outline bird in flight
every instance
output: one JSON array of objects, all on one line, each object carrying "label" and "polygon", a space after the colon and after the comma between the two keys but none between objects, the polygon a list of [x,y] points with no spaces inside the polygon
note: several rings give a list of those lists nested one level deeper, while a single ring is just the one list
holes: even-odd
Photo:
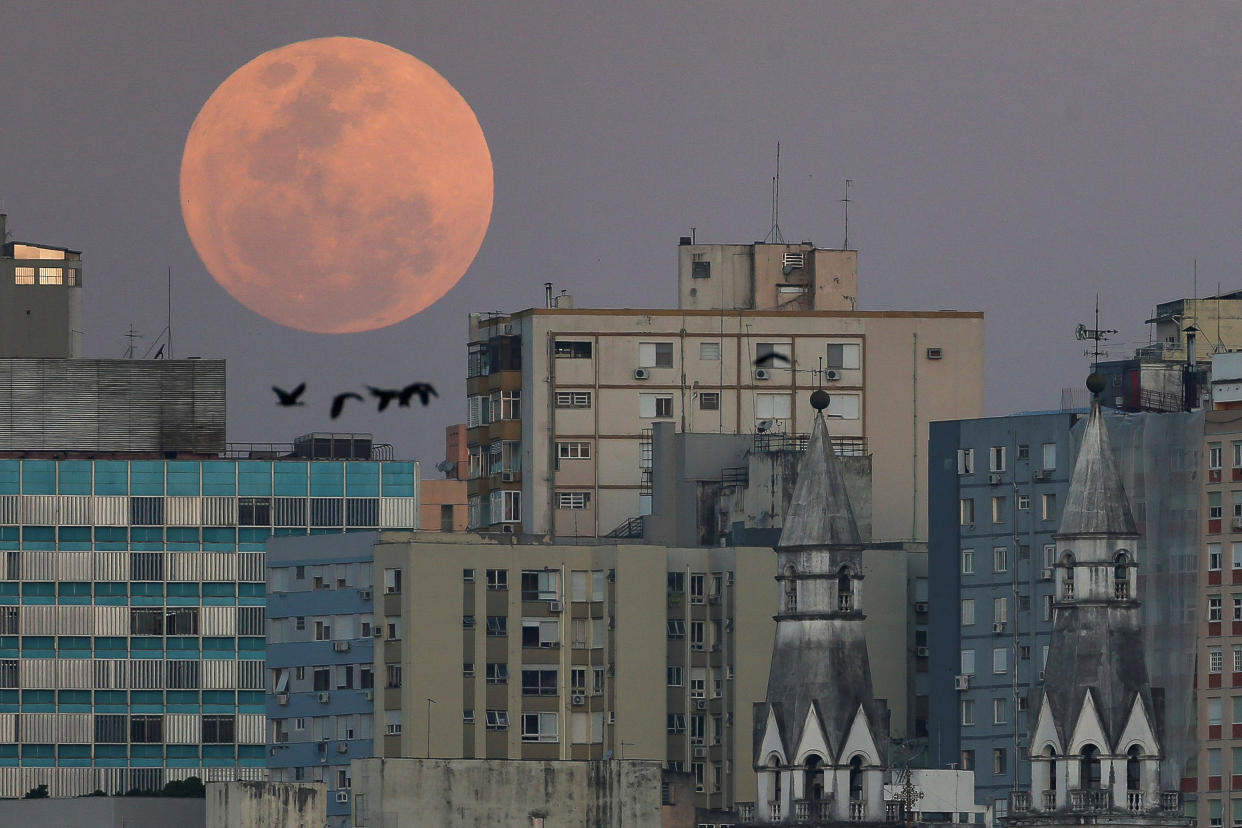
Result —
[{"label": "bird in flight", "polygon": [[305,404],[299,400],[306,388],[306,383],[303,382],[290,392],[272,385],[272,389],[278,397],[278,405],[283,407],[301,406]]},{"label": "bird in flight", "polygon": [[384,411],[393,400],[399,397],[400,392],[388,389],[382,389],[370,386],[366,386],[371,395],[379,399],[377,411]]},{"label": "bird in flight", "polygon": [[769,351],[769,352],[756,358],[754,364],[757,366],[763,366],[778,360],[787,364],[791,364],[790,358],[782,353],[775,351]]},{"label": "bird in flight", "polygon": [[415,393],[419,396],[421,403],[425,406],[429,404],[430,397],[439,397],[435,389],[431,384],[419,382],[407,386],[400,391],[399,396],[399,405],[402,407],[408,407],[412,397]]},{"label": "bird in flight", "polygon": [[331,410],[331,418],[336,419],[341,414],[346,401],[350,399],[361,401],[365,400],[361,395],[351,392],[343,392],[334,397]]}]

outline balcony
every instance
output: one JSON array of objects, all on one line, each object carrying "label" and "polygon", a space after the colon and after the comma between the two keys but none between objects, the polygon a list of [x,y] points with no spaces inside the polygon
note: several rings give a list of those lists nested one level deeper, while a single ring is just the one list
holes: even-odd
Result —
[{"label": "balcony", "polygon": [[755,820],[755,815],[756,811],[754,802],[735,802],[738,823],[753,823]]},{"label": "balcony", "polygon": [[1090,812],[1107,810],[1111,802],[1111,791],[1100,789],[1072,789],[1068,791],[1069,795],[1070,809],[1074,811],[1086,811]]},{"label": "balcony", "polygon": [[1026,812],[1031,810],[1031,799],[1030,792],[1026,791],[1011,791],[1009,800],[1011,812]]},{"label": "balcony", "polygon": [[1056,799],[1056,790],[1048,790],[1043,792],[1042,799],[1042,810],[1049,811],[1055,810],[1057,806]]},{"label": "balcony", "polygon": [[1135,812],[1140,812],[1146,810],[1144,791],[1127,790],[1126,795],[1126,806],[1128,811]]},{"label": "balcony", "polygon": [[866,803],[862,800],[851,799],[849,802],[849,817],[850,821],[863,821],[866,817]]},{"label": "balcony", "polygon": [[795,800],[794,805],[794,813],[795,821],[803,823],[810,822],[821,822],[831,818],[831,798],[815,800]]},{"label": "balcony", "polygon": [[846,612],[852,612],[854,609],[854,602],[852,593],[842,593],[838,595],[838,605],[839,611]]},{"label": "balcony", "polygon": [[768,817],[771,822],[779,822],[782,818],[782,809],[780,801],[772,801],[768,803]]},{"label": "balcony", "polygon": [[1114,598],[1121,600],[1130,600],[1130,585],[1128,580],[1114,580]]}]

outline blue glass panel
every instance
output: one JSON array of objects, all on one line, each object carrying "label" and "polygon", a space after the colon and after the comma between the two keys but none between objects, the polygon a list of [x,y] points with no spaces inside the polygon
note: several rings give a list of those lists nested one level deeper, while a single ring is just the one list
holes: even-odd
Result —
[{"label": "blue glass panel", "polygon": [[164,476],[165,464],[161,461],[132,461],[130,465],[130,494],[141,496],[159,496],[165,493]]},{"label": "blue glass panel", "polygon": [[60,549],[66,551],[87,551],[91,550],[92,532],[90,526],[62,526],[57,529],[58,544]]},{"label": "blue glass panel", "polygon": [[31,495],[48,494],[55,494],[56,461],[47,460],[24,460],[22,464],[22,493]]},{"label": "blue glass panel", "polygon": [[96,637],[94,643],[95,651],[97,656],[102,658],[125,657],[128,647],[128,639],[123,637]]},{"label": "blue glass panel", "polygon": [[145,526],[143,527],[131,527],[130,532],[131,549],[142,551],[158,551],[164,549],[163,528]]},{"label": "blue glass panel", "polygon": [[202,586],[202,593],[204,597],[234,597],[236,585],[232,582],[205,582]]},{"label": "blue glass panel", "polygon": [[197,759],[199,754],[197,745],[168,745],[166,749],[166,755],[168,759]]},{"label": "blue glass panel", "polygon": [[259,549],[251,551],[263,551],[265,542],[272,532],[269,529],[261,527],[238,528],[238,540],[239,544],[244,544],[257,545]]},{"label": "blue glass panel", "polygon": [[76,582],[62,581],[57,584],[57,594],[62,597],[67,596],[90,596],[92,585],[90,582]]},{"label": "blue glass panel", "polygon": [[58,746],[57,754],[60,759],[75,759],[84,758],[89,759],[91,746],[88,744],[62,744]]},{"label": "blue glass panel", "polygon": [[195,496],[200,494],[199,476],[200,464],[192,461],[170,461],[166,464],[167,482],[167,494],[171,496]]},{"label": "blue glass panel", "polygon": [[225,651],[231,653],[234,651],[235,643],[233,638],[229,637],[203,637],[202,644],[204,654]]},{"label": "blue glass panel", "polygon": [[91,657],[91,638],[84,636],[60,636],[57,641],[57,649],[61,657]]},{"label": "blue glass panel", "polygon": [[30,758],[52,758],[55,754],[55,746],[51,744],[23,744],[21,747],[21,754],[23,759]]},{"label": "blue glass panel", "polygon": [[352,497],[378,497],[380,493],[380,464],[376,462],[349,462],[345,464],[346,484],[346,495]]},{"label": "blue glass panel", "polygon": [[224,527],[210,527],[202,529],[203,545],[203,551],[236,551],[236,529]]},{"label": "blue glass panel", "polygon": [[198,641],[197,637],[189,637],[178,636],[166,638],[166,647],[169,658],[193,658],[198,656]]},{"label": "blue glass panel", "polygon": [[127,700],[125,691],[109,690],[96,690],[94,696],[96,706],[103,705],[124,705]]},{"label": "blue glass panel", "polygon": [[239,745],[237,751],[239,759],[263,759],[265,748],[263,745]]},{"label": "blue glass panel", "polygon": [[33,550],[55,550],[55,531],[53,526],[23,526],[22,531],[22,548]]},{"label": "blue glass panel", "polygon": [[116,596],[127,596],[127,584],[123,582],[97,582],[93,584],[95,597]]},{"label": "blue glass panel", "polygon": [[169,582],[167,585],[167,595],[170,597],[190,597],[197,598],[199,595],[199,584],[191,582]]},{"label": "blue glass panel", "polygon": [[197,545],[200,541],[200,533],[197,528],[185,527],[169,527],[167,530],[167,541],[171,544],[175,542],[180,543],[193,544]]},{"label": "blue glass panel", "polygon": [[180,706],[193,706],[197,707],[199,703],[199,695],[198,691],[192,690],[168,690],[166,693],[166,701],[169,706],[177,705]]},{"label": "blue glass panel", "polygon": [[12,690],[0,690],[0,712],[18,712],[19,691],[14,689]]},{"label": "blue glass panel", "polygon": [[128,495],[128,463],[124,461],[95,461],[95,472],[94,489],[96,495]]},{"label": "blue glass panel", "polygon": [[17,460],[0,460],[0,494],[20,494],[20,471],[21,461]]},{"label": "blue glass panel", "polygon": [[96,744],[94,747],[94,756],[98,759],[123,759],[127,757],[127,746],[123,744]]},{"label": "blue glass panel", "polygon": [[238,496],[259,496],[272,494],[272,463],[264,461],[243,461],[238,463]]},{"label": "blue glass panel", "polygon": [[235,696],[233,691],[219,690],[204,690],[202,694],[203,700],[203,704],[233,706],[235,702]]},{"label": "blue glass panel", "polygon": [[237,463],[230,461],[206,461],[202,464],[202,494],[206,496],[236,496],[236,481]]},{"label": "blue glass panel", "polygon": [[94,532],[96,550],[127,550],[128,534],[124,527],[95,527]]},{"label": "blue glass panel", "polygon": [[282,461],[274,466],[275,492],[276,496],[305,497],[308,491],[307,475],[308,471],[308,463],[301,461]]},{"label": "blue glass panel", "polygon": [[134,704],[141,704],[150,705],[163,703],[163,696],[162,691],[154,690],[132,690],[130,701]]},{"label": "blue glass panel", "polygon": [[0,549],[7,550],[15,550],[20,548],[20,531],[19,527],[13,526],[11,527],[0,527]]},{"label": "blue glass panel", "polygon": [[310,493],[312,497],[342,497],[344,492],[343,479],[343,464],[339,462],[326,461],[311,463],[310,468]]},{"label": "blue glass panel", "polygon": [[17,756],[19,747],[17,744],[0,744],[0,757],[7,758],[12,758]]},{"label": "blue glass panel", "polygon": [[162,651],[163,647],[163,638],[159,636],[134,636],[129,639],[131,648],[137,657],[138,651]]},{"label": "blue glass panel", "polygon": [[8,582],[0,582],[0,595],[7,596],[15,596],[18,594],[19,586],[18,582],[12,581]]},{"label": "blue glass panel", "polygon": [[382,464],[381,472],[382,484],[382,495],[390,497],[414,497],[414,464],[407,462],[387,462]]},{"label": "blue glass panel", "polygon": [[238,697],[237,702],[239,709],[245,708],[242,712],[263,712],[265,709],[265,693],[262,691],[238,691],[237,695]]},{"label": "blue glass panel", "polygon": [[265,594],[265,584],[249,582],[242,582],[237,584],[238,590],[239,597],[263,597]]},{"label": "blue glass panel", "polygon": [[50,582],[22,582],[22,594],[25,597],[38,596],[54,596],[54,584]]},{"label": "blue glass panel", "polygon": [[340,529],[330,528],[312,528],[309,532],[310,535],[322,535],[341,534]]},{"label": "blue glass panel", "polygon": [[21,693],[21,699],[23,707],[31,705],[54,705],[54,691],[50,690],[23,690]]},{"label": "blue glass panel", "polygon": [[91,470],[91,461],[85,460],[67,460],[59,462],[58,489],[60,494],[75,495],[90,495],[92,491]]},{"label": "blue glass panel", "polygon": [[164,593],[164,582],[140,582],[131,582],[131,595],[135,597],[141,596],[154,597],[163,597]]},{"label": "blue glass panel", "polygon": [[130,752],[132,759],[163,759],[163,746],[159,744],[132,744]]},{"label": "blue glass panel", "polygon": [[238,650],[250,653],[261,652],[265,649],[265,637],[240,637],[238,640]]},{"label": "blue glass panel", "polygon": [[303,535],[307,533],[304,529],[293,527],[278,527],[273,530],[273,535],[282,536]]},{"label": "blue glass panel", "polygon": [[233,745],[223,744],[202,745],[203,759],[222,759],[226,758],[230,759],[234,757],[235,750]]}]

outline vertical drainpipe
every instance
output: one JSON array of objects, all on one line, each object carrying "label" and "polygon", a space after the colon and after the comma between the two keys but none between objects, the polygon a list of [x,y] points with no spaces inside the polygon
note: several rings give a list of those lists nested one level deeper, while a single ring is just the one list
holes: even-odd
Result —
[{"label": "vertical drainpipe", "polygon": [[[545,335],[545,342],[547,366],[546,390],[548,411],[547,447],[547,506],[548,510],[547,533],[549,538],[555,538],[555,474],[556,464],[555,425],[555,358],[554,333],[550,328]],[[532,314],[532,324],[537,317]],[[547,288],[550,294],[550,282]]]},{"label": "vertical drainpipe", "polygon": [[913,341],[912,362],[912,420],[913,428],[912,439],[913,447],[911,517],[911,540],[918,540],[917,526],[919,487],[918,483],[919,475],[919,422],[918,399],[918,334],[916,330],[912,336]]},{"label": "vertical drainpipe", "polygon": [[684,434],[687,430],[687,391],[685,361],[686,330],[684,326],[684,318],[683,323],[679,333],[680,361],[680,382],[681,412],[680,416],[681,424],[681,432]]}]

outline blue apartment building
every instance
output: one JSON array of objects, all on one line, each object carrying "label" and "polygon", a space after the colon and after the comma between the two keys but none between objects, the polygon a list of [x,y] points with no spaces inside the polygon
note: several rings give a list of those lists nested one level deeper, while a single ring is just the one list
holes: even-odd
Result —
[{"label": "blue apartment building", "polygon": [[[343,828],[349,824],[351,787],[350,760],[373,757],[374,717],[373,641],[387,632],[374,622],[372,548],[379,534],[371,532],[329,536],[273,539],[268,546],[268,624],[267,665],[271,692],[266,703],[270,725],[267,763],[272,781],[314,781],[328,784],[327,814],[330,828]],[[380,677],[381,689],[388,677]]]},{"label": "blue apartment building", "polygon": [[[43,453],[43,457],[0,458],[0,797],[17,797],[44,783],[52,796],[77,796],[95,791],[157,790],[169,781],[196,775],[205,780],[266,779],[269,705],[265,697],[266,616],[265,547],[271,537],[329,535],[344,542],[380,528],[417,528],[417,464],[411,461],[315,460],[289,456],[250,459],[118,459]],[[360,666],[352,681],[364,681]]]},{"label": "blue apartment building", "polygon": [[[929,439],[929,605],[930,693],[929,760],[935,766],[957,765],[975,770],[977,801],[1006,814],[1010,792],[1030,781],[1026,757],[1030,692],[1040,684],[1056,608],[1050,565],[1057,551],[1052,537],[1059,524],[1085,411],[1061,411],[931,423]],[[1195,751],[1193,689],[1197,587],[1197,476],[1202,442],[1202,412],[1155,414],[1109,414],[1109,427],[1117,466],[1140,528],[1138,596],[1143,603],[1144,635],[1152,686],[1162,689],[1167,699],[1164,744],[1169,777],[1161,784],[1175,789]]]}]

